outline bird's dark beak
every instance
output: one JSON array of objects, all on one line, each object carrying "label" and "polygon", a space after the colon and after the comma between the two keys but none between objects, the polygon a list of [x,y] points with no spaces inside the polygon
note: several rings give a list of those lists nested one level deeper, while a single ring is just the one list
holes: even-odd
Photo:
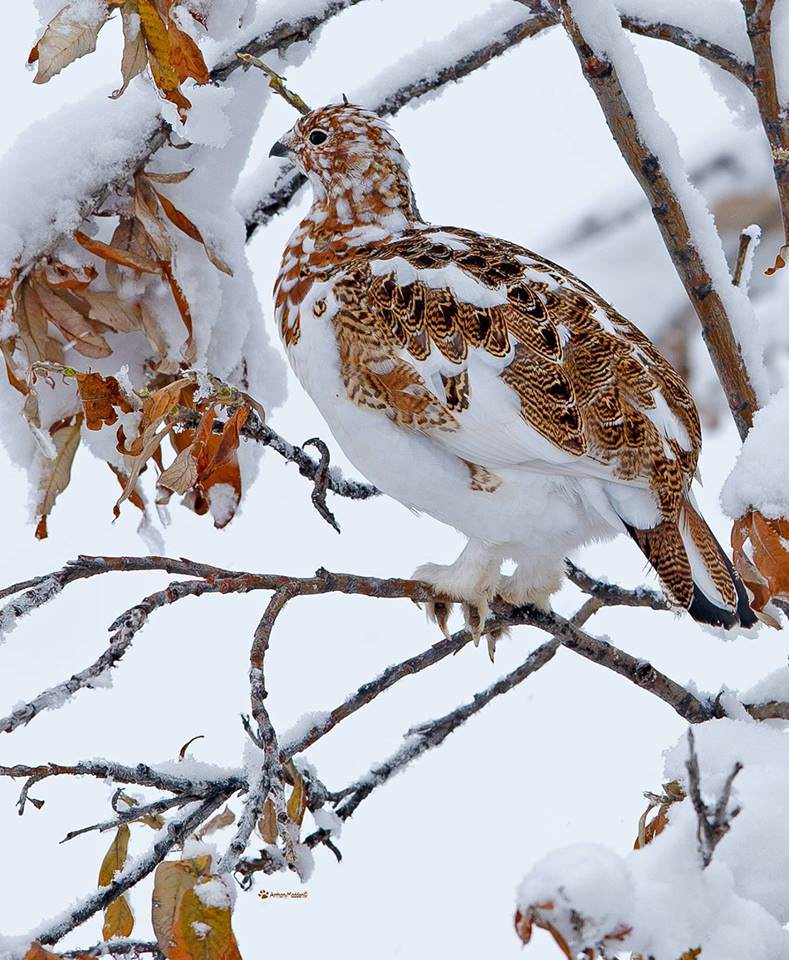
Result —
[{"label": "bird's dark beak", "polygon": [[289,156],[291,152],[289,148],[284,145],[281,141],[277,141],[272,146],[269,153],[269,157],[278,157],[283,158]]}]

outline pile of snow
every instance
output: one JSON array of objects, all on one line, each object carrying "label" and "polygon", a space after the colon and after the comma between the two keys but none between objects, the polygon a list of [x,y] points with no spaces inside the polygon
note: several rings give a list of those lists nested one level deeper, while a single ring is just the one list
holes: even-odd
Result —
[{"label": "pile of snow", "polygon": [[755,509],[760,511],[766,518],[776,519],[789,516],[789,452],[786,448],[786,439],[789,434],[789,387],[784,387],[754,416],[754,423],[741,449],[738,459],[722,490],[721,501],[725,511],[733,520]]},{"label": "pile of snow", "polygon": [[[789,932],[783,928],[789,920],[789,845],[784,822],[789,796],[789,752],[784,730],[751,721],[719,719],[694,727],[701,774],[701,790],[706,803],[714,803],[736,762],[743,766],[735,781],[729,808],[741,808],[729,831],[717,845],[710,865],[704,870],[697,846],[697,818],[689,798],[670,807],[668,826],[646,847],[623,856],[598,845],[577,845],[550,854],[533,868],[517,891],[520,915],[536,914],[564,938],[573,954],[605,944],[609,952],[632,951],[661,960],[674,960],[689,950],[701,947],[701,955],[721,960],[778,960],[789,955]],[[688,741],[684,735],[666,755],[665,780],[679,780],[687,792]]]}]

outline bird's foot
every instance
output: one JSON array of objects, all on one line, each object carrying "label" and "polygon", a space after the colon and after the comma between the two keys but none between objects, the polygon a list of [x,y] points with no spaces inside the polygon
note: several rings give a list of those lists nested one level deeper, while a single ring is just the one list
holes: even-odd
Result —
[{"label": "bird's foot", "polygon": [[517,607],[530,605],[546,613],[551,612],[550,597],[561,588],[562,581],[562,573],[558,571],[541,571],[537,577],[532,570],[527,576],[519,567],[512,575],[500,575],[495,588],[495,594],[496,598]]},{"label": "bird's foot", "polygon": [[[457,603],[461,605],[466,627],[476,647],[479,643],[489,614],[489,602],[493,595],[493,586],[497,578],[488,570],[476,570],[471,577],[468,568],[457,564],[443,565],[428,563],[420,566],[413,572],[413,578],[430,584],[438,599],[424,603],[428,619],[437,624],[446,638],[450,637],[448,621],[453,608]],[[492,644],[489,637],[488,651],[492,661],[495,648],[495,639]]]}]

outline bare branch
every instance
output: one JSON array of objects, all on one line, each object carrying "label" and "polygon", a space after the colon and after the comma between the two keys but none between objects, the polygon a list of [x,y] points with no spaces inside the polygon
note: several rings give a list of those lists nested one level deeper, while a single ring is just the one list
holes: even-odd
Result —
[{"label": "bare branch", "polygon": [[643,586],[631,591],[610,583],[596,579],[577,566],[568,558],[565,562],[565,569],[568,579],[585,593],[600,600],[603,605],[645,607],[658,611],[668,611],[673,609],[663,594]]},{"label": "bare branch", "polygon": [[[333,516],[324,503],[326,490],[348,499],[361,500],[380,495],[380,491],[374,485],[344,478],[338,468],[331,467],[328,450],[322,441],[309,440],[302,446],[295,445],[284,439],[258,416],[256,412],[251,410],[240,432],[243,437],[269,447],[285,460],[296,464],[301,475],[313,481],[317,494],[313,490],[313,502],[321,515],[331,523],[319,507],[320,503],[331,518]],[[196,411],[182,410],[175,419],[184,427],[194,428],[198,425],[200,418]],[[311,443],[318,446],[322,458],[316,462],[303,448]],[[224,427],[223,421],[216,420],[212,429],[217,433],[221,433]]]},{"label": "bare branch", "polygon": [[672,707],[680,716],[692,723],[705,721],[716,715],[716,708],[712,703],[702,701],[684,687],[661,672],[648,661],[634,657],[605,640],[591,636],[574,624],[554,613],[547,613],[531,608],[528,622],[550,633],[566,647],[579,655],[616,673],[656,696]]},{"label": "bare branch", "polygon": [[157,815],[175,807],[180,807],[191,801],[201,799],[201,795],[193,792],[184,792],[171,797],[161,799],[145,804],[140,804],[123,811],[118,811],[116,817],[74,830],[70,832],[59,842],[64,843],[84,834],[93,831],[104,832],[108,830],[115,829],[122,824],[138,821],[142,818]]},{"label": "bare branch", "polygon": [[151,955],[157,960],[165,960],[164,956],[160,951],[156,942],[128,939],[114,938],[110,941],[103,941],[87,948],[65,951],[59,955],[70,960],[80,960],[86,956],[128,956]]},{"label": "bare branch", "polygon": [[[333,795],[342,799],[335,811],[339,818],[344,821],[352,815],[363,800],[411,762],[429,749],[440,745],[450,734],[494,699],[508,692],[536,672],[553,658],[559,646],[557,640],[549,640],[533,651],[521,665],[474,696],[472,700],[441,717],[418,725],[409,729],[404,736],[404,742],[401,748],[385,761],[372,767],[364,777]],[[331,834],[325,830],[317,830],[304,841],[313,847]]]},{"label": "bare branch", "polygon": [[361,2],[361,0],[334,0],[325,5],[320,13],[305,15],[289,21],[278,19],[271,26],[232,55],[212,69],[210,76],[213,83],[222,83],[237,69],[243,64],[237,59],[239,53],[247,54],[258,58],[273,51],[282,52],[294,43],[313,40],[316,33],[324,24],[339,14]]}]

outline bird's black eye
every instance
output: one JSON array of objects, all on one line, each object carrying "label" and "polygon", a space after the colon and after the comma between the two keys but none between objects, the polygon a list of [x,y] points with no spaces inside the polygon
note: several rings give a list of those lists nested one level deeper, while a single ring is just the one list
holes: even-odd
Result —
[{"label": "bird's black eye", "polygon": [[323,131],[319,129],[315,129],[310,133],[308,138],[311,144],[315,145],[319,145],[323,143],[327,140],[327,134]]}]

